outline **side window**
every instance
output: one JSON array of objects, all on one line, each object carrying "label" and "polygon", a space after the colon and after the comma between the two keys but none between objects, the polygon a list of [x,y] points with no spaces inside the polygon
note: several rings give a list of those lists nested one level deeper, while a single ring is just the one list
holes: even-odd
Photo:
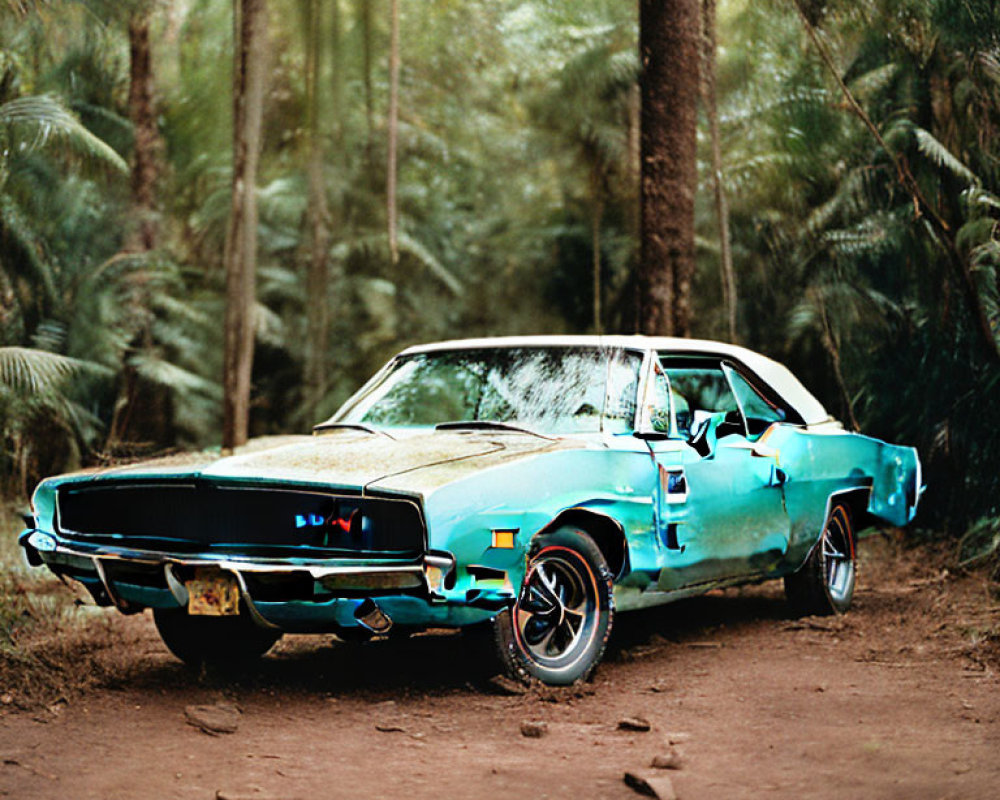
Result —
[{"label": "side window", "polygon": [[661,363],[668,375],[675,405],[678,433],[686,437],[690,436],[692,430],[704,415],[739,411],[739,405],[720,362],[713,359],[674,356],[661,358]]},{"label": "side window", "polygon": [[616,351],[608,356],[606,383],[603,387],[605,396],[604,403],[603,426],[605,431],[613,433],[626,433],[632,430],[637,408],[637,398],[639,379],[639,367],[642,361],[636,354],[623,351]]},{"label": "side window", "polygon": [[761,433],[774,422],[784,421],[788,416],[788,412],[778,404],[768,399],[752,384],[738,372],[727,364],[725,369],[746,419],[749,433],[752,437]]},{"label": "side window", "polygon": [[649,411],[651,428],[656,432],[671,434],[670,413],[670,389],[666,374],[659,370],[655,370]]}]

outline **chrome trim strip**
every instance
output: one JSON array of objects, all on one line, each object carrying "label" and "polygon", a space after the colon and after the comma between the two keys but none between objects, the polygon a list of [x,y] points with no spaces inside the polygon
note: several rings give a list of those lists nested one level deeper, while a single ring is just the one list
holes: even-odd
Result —
[{"label": "chrome trim strip", "polygon": [[189,594],[186,588],[176,577],[173,573],[174,564],[168,562],[163,565],[167,585],[178,604],[183,607],[187,606],[189,602]]},{"label": "chrome trim strip", "polygon": [[241,597],[251,617],[257,625],[264,628],[276,630],[281,627],[268,620],[260,613],[250,595],[243,575],[238,571],[232,570],[238,583]]},{"label": "chrome trim strip", "polygon": [[247,561],[224,557],[214,557],[210,555],[186,556],[139,550],[118,549],[108,550],[96,554],[78,550],[59,541],[55,550],[48,552],[85,558],[94,563],[99,575],[103,575],[103,566],[97,566],[101,560],[124,561],[154,566],[167,564],[198,567],[211,566],[234,572],[272,573],[276,574],[306,572],[316,580],[329,575],[342,575],[395,572],[423,574],[423,565],[427,558],[436,560],[435,556],[426,556],[417,562],[368,564],[363,566],[337,564],[331,565],[329,560],[319,560],[294,564],[283,562]]},{"label": "chrome trim strip", "polygon": [[96,556],[91,556],[90,560],[94,566],[96,572],[108,597],[116,608],[122,609],[126,607],[122,600],[118,596],[112,587],[100,558]]}]

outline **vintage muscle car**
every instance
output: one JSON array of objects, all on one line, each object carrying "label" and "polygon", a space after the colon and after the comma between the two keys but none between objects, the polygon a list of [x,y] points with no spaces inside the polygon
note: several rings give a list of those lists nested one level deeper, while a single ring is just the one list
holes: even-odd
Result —
[{"label": "vintage muscle car", "polygon": [[227,457],[204,455],[108,468],[47,479],[34,492],[31,525],[19,538],[30,562],[83,584],[97,603],[130,613],[149,608],[167,648],[187,663],[235,661],[264,654],[284,632],[333,632],[344,638],[433,627],[472,627],[487,631],[510,674],[560,685],[587,677],[601,658],[615,614],[741,583],[783,577],[790,604],[803,615],[844,612],[855,587],[856,531],[879,520],[898,527],[913,519],[922,486],[917,452],[846,431],[783,365],[741,347],[687,339],[609,336],[506,338],[445,342],[407,349],[392,360],[311,435],[257,441]]}]

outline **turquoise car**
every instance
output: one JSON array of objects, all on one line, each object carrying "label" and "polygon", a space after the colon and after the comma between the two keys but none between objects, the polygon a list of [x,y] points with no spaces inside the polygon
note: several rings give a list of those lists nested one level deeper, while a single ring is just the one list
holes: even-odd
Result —
[{"label": "turquoise car", "polygon": [[149,608],[167,648],[186,663],[229,662],[263,655],[285,632],[331,632],[345,639],[447,626],[487,632],[505,669],[515,677],[563,685],[588,677],[603,655],[615,615],[732,585],[781,578],[795,613],[820,614],[846,612],[855,587],[856,531],[879,521],[899,527],[913,519],[922,486],[917,452],[845,430],[784,366],[746,349],[709,341],[631,336],[502,338],[445,342],[410,348],[394,358],[311,435],[260,439],[228,456],[197,454],[48,478],[34,492],[31,525],[19,539],[30,562],[83,584],[97,603],[131,614]]}]

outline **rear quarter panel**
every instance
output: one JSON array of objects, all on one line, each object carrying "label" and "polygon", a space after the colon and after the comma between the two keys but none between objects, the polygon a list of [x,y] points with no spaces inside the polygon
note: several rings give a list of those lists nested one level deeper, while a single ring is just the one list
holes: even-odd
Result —
[{"label": "rear quarter panel", "polygon": [[786,563],[797,566],[803,562],[822,531],[830,495],[853,489],[864,489],[868,494],[867,512],[892,525],[901,526],[911,521],[915,513],[920,493],[920,464],[915,448],[889,444],[874,438],[837,429],[825,431],[779,427],[766,443],[775,449],[778,466],[789,476],[784,488],[787,511],[791,522],[791,532]]}]

